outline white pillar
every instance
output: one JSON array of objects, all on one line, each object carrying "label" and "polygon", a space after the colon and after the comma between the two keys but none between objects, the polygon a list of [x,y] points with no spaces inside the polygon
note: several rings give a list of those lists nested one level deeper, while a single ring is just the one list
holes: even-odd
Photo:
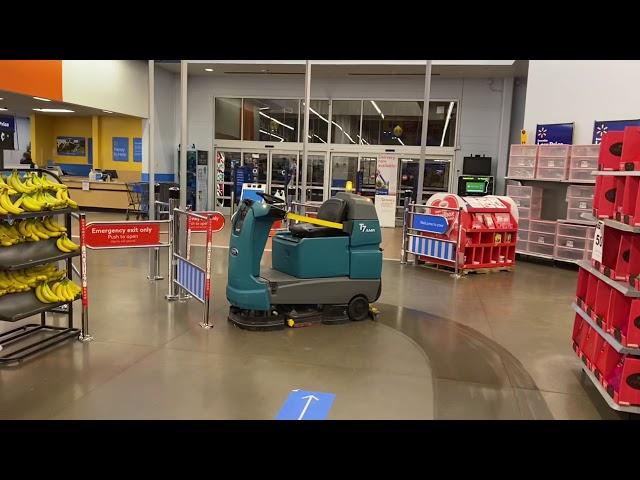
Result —
[{"label": "white pillar", "polygon": [[179,171],[180,201],[179,205],[182,210],[186,210],[187,184],[187,159],[188,137],[188,128],[187,115],[188,111],[187,94],[188,62],[182,59],[181,64],[181,75],[180,79],[181,95],[181,124],[180,147],[180,162]]},{"label": "white pillar", "polygon": [[416,203],[422,203],[422,193],[424,178],[424,170],[426,150],[428,125],[429,107],[432,64],[432,60],[427,60],[426,63],[425,78],[423,116],[422,120],[421,143],[417,194]]},{"label": "white pillar", "polygon": [[155,150],[155,64],[154,60],[149,60],[149,72],[148,76],[149,82],[148,91],[149,103],[148,124],[149,132],[148,137],[149,141],[148,152],[148,164],[149,186],[149,220],[155,220],[155,169],[156,165]]},{"label": "white pillar", "polygon": [[308,151],[309,119],[310,97],[311,69],[311,65],[309,60],[306,61],[305,82],[305,105],[304,116],[303,139],[303,151],[301,184],[301,202],[306,204],[307,198],[306,192],[307,188],[307,177]]}]

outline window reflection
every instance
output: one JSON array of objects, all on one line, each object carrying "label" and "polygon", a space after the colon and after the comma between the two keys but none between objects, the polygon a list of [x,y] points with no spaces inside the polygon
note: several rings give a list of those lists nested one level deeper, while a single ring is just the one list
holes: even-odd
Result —
[{"label": "window reflection", "polygon": [[[331,144],[357,145],[420,146],[424,101],[389,101],[368,99],[364,100],[332,100],[332,117],[329,119],[329,100],[311,100],[309,122],[309,142],[319,144],[328,143],[328,129],[331,125]],[[223,140],[241,140],[279,143],[303,141],[304,101],[297,99],[261,99],[215,98],[215,138]],[[430,101],[429,106],[429,117],[427,129],[427,146],[455,147],[457,112],[457,101]]]},{"label": "window reflection", "polygon": [[242,99],[236,98],[215,98],[215,138],[227,140],[241,140],[240,131],[240,116]]},{"label": "window reflection", "polygon": [[243,104],[243,140],[274,142],[278,143],[285,142],[298,142],[298,131],[299,101],[295,99],[249,99],[245,98]]},{"label": "window reflection", "polygon": [[457,113],[457,102],[451,101],[431,101],[429,104],[429,113],[427,133],[427,146],[439,146],[448,147],[455,146],[455,133]]},{"label": "window reflection", "polygon": [[366,100],[363,105],[363,124],[362,133],[363,139],[373,144],[392,145],[400,146],[405,145],[420,147],[423,109],[424,101],[388,101]]},{"label": "window reflection", "polygon": [[359,100],[334,100],[332,103],[332,143],[341,144],[356,144],[360,143],[359,139],[360,127],[361,105],[363,103]]},{"label": "window reflection", "polygon": [[[309,134],[308,143],[327,143],[328,139],[329,115],[329,100],[311,100],[310,104],[309,119]],[[304,114],[305,102],[301,101],[300,122],[301,128],[300,141],[301,143],[304,129]]]}]

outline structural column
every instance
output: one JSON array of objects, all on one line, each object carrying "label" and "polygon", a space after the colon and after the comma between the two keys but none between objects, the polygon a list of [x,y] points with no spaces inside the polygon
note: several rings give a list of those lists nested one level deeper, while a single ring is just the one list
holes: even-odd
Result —
[{"label": "structural column", "polygon": [[181,75],[180,79],[181,93],[181,124],[180,147],[179,177],[180,195],[180,200],[179,205],[182,210],[186,210],[187,186],[187,159],[188,137],[188,130],[187,115],[188,111],[187,94],[188,62],[182,59],[181,64]]},{"label": "structural column", "polygon": [[429,108],[432,64],[432,60],[427,60],[426,63],[425,75],[424,98],[421,138],[421,143],[418,180],[416,203],[422,203],[422,194],[424,178],[424,170],[426,151],[428,126]]},{"label": "structural column", "polygon": [[304,117],[303,140],[303,154],[301,170],[302,168],[301,184],[301,201],[303,204],[307,202],[307,197],[306,193],[307,189],[308,142],[309,130],[309,119],[310,97],[311,69],[311,64],[309,60],[306,61],[305,82],[305,104]]},{"label": "structural column", "polygon": [[149,72],[148,77],[149,81],[148,92],[149,102],[148,125],[149,130],[148,163],[149,187],[149,220],[155,220],[155,168],[156,164],[155,151],[155,64],[154,60],[149,60]]},{"label": "structural column", "polygon": [[509,150],[510,136],[511,119],[513,95],[514,81],[514,77],[508,77],[503,79],[502,102],[498,149],[498,155],[496,160],[495,181],[495,186],[494,190],[496,194],[503,195],[505,191],[505,182],[504,178],[507,173],[508,154]]}]

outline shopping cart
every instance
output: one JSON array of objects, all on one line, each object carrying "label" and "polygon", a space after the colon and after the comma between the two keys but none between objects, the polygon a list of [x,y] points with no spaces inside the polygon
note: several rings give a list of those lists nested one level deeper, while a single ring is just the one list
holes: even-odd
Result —
[{"label": "shopping cart", "polygon": [[144,219],[148,219],[149,205],[149,184],[146,182],[137,182],[135,183],[127,183],[126,185],[129,202],[126,214],[126,220],[129,220],[130,215],[135,215],[137,220]]}]

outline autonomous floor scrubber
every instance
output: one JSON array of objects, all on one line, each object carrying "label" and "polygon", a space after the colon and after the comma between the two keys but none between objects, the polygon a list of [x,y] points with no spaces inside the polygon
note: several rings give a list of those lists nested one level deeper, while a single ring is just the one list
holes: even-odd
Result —
[{"label": "autonomous floor scrubber", "polygon": [[[227,297],[230,303],[229,321],[242,329],[268,330],[309,325],[315,323],[339,323],[364,320],[372,315],[370,304],[379,298],[381,290],[382,252],[380,247],[381,233],[375,207],[370,199],[352,193],[342,192],[324,202],[318,211],[317,218],[303,217],[287,213],[281,199],[272,195],[260,193],[261,201],[243,200],[233,218],[229,249]],[[288,216],[302,222],[291,226],[288,232],[279,232],[272,240],[272,268],[261,270],[260,264],[271,227],[276,220],[283,220]]]}]

